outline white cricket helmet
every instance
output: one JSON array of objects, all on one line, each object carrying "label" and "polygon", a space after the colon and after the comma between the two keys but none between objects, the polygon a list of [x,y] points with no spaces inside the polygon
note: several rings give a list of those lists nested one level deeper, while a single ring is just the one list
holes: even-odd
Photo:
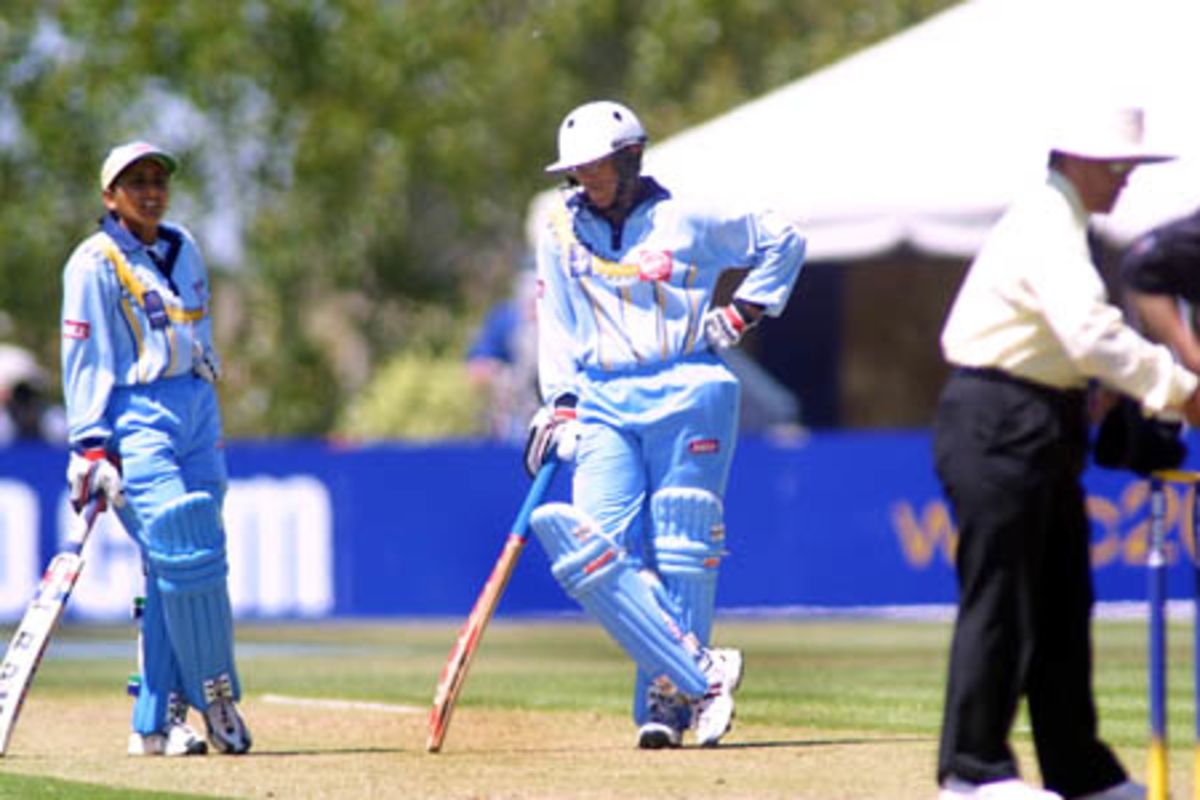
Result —
[{"label": "white cricket helmet", "polygon": [[612,101],[594,101],[578,107],[567,115],[560,126],[558,137],[558,160],[545,168],[547,172],[563,172],[601,159],[631,145],[645,143],[647,138],[644,128],[636,116],[629,108]]}]

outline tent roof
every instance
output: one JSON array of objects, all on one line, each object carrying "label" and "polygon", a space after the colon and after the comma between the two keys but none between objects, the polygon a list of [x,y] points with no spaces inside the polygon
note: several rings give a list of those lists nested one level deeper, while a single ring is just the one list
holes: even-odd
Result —
[{"label": "tent roof", "polygon": [[[1117,242],[1200,205],[1200,111],[1194,81],[1200,73],[1200,51],[1187,40],[1200,26],[1200,4],[1192,0],[969,0],[875,46],[648,148],[644,169],[680,195],[713,197],[745,208],[774,207],[798,221],[809,238],[810,259],[847,260],[873,256],[907,244],[929,253],[970,257],[1009,201],[1044,174],[1047,136],[1052,125],[1074,106],[1136,102],[1147,109],[1148,136],[1184,158],[1136,170],[1115,211],[1100,227]],[[535,199],[532,215],[543,209],[549,193]]]}]

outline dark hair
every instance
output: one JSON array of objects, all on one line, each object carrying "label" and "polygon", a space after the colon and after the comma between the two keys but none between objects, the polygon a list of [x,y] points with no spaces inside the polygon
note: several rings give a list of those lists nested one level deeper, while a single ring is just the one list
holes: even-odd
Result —
[{"label": "dark hair", "polygon": [[613,157],[619,177],[624,180],[630,180],[640,175],[644,148],[639,143],[625,147],[616,152]]}]

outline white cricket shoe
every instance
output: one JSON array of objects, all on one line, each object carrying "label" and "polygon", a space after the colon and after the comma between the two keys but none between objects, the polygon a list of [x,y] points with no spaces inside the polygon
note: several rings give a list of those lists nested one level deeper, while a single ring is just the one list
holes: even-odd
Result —
[{"label": "white cricket shoe", "polygon": [[180,756],[203,755],[207,753],[207,744],[190,725],[184,722],[172,722],[165,733],[156,733],[143,735],[135,732],[131,733],[128,742],[128,754],[134,756]]},{"label": "white cricket shoe", "polygon": [[1146,800],[1148,795],[1146,786],[1131,780],[1127,780],[1121,783],[1104,790],[1086,795],[1076,799],[1078,800]]},{"label": "white cricket shoe", "polygon": [[212,700],[204,712],[208,740],[217,751],[226,754],[242,754],[248,752],[252,743],[251,735],[232,700],[224,697]]},{"label": "white cricket shoe", "polygon": [[704,696],[695,701],[693,709],[693,723],[698,744],[703,747],[712,747],[717,745],[720,739],[731,727],[735,712],[733,694],[741,683],[743,671],[743,657],[741,651],[730,648],[716,648],[705,650],[702,668],[709,681],[709,686]]},{"label": "white cricket shoe", "polygon": [[951,777],[945,781],[939,794],[939,800],[1064,800],[1059,794],[1050,791],[1038,789],[1017,779],[1009,779],[979,784],[973,784]]},{"label": "white cricket shoe", "polygon": [[658,682],[653,682],[647,687],[646,696],[648,720],[638,729],[637,747],[641,749],[677,748],[681,746],[683,733],[688,727],[690,708],[688,701],[676,691],[660,686]]}]

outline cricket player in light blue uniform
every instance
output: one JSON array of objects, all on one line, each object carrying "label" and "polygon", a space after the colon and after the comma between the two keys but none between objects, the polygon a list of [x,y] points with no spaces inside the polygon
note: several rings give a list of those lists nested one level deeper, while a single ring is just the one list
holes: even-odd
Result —
[{"label": "cricket player in light blue uniform", "polygon": [[220,511],[228,481],[215,383],[220,367],[212,343],[209,278],[195,241],[185,229],[163,222],[176,161],[169,153],[142,141],[113,148],[101,168],[102,199],[107,210],[95,232],[76,247],[65,266],[62,317],[62,367],[71,452],[67,474],[72,500],[79,508],[94,492],[104,493],[140,547],[146,576],[145,603],[141,623],[141,675],[128,749],[130,755],[195,755],[207,752],[207,745],[187,723],[188,707],[198,708],[205,720],[208,740],[220,753],[245,753],[252,738],[236,708],[240,687],[234,662],[232,616],[228,591],[225,534]]},{"label": "cricket player in light blue uniform", "polygon": [[[572,187],[548,213],[538,241],[539,381],[545,405],[532,420],[525,464],[532,475],[553,447],[562,460],[574,459],[573,503],[542,506],[530,524],[550,556],[556,578],[597,619],[638,664],[633,706],[640,748],[680,747],[684,731],[692,727],[701,746],[715,746],[731,725],[734,692],[742,677],[742,654],[735,649],[710,647],[718,568],[725,551],[722,501],[737,435],[739,385],[717,352],[734,345],[763,315],[780,315],[802,267],[806,242],[792,226],[774,213],[733,213],[684,202],[640,170],[646,134],[635,114],[622,104],[598,100],[569,112],[559,129],[559,159],[546,171],[566,174]],[[748,270],[729,305],[714,306],[713,293],[721,274],[732,267]]]}]

